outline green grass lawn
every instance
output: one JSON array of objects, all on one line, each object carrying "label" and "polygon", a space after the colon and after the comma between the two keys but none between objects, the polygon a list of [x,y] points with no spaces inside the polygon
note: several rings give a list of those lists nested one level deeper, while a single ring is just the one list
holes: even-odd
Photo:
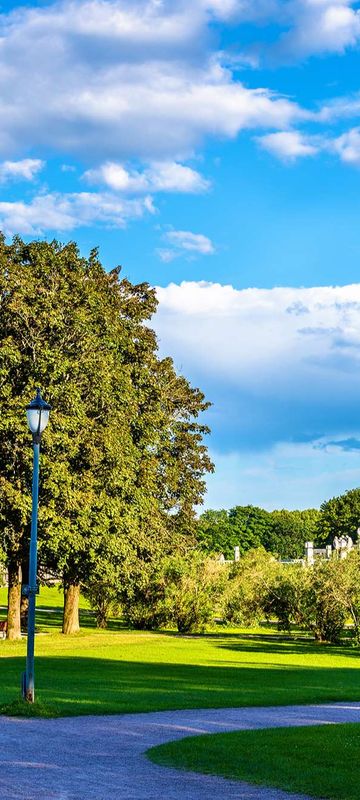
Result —
[{"label": "green grass lawn", "polygon": [[[56,713],[63,715],[130,712],[182,708],[309,703],[342,700],[360,700],[360,651],[356,648],[319,645],[307,638],[295,639],[277,634],[272,627],[231,631],[227,629],[201,636],[181,636],[171,632],[151,633],[126,630],[120,620],[112,620],[107,631],[95,630],[92,614],[83,601],[81,615],[82,631],[75,636],[65,637],[60,633],[62,597],[56,589],[42,589],[38,601],[36,647],[36,685],[38,698]],[[0,709],[19,697],[20,676],[25,664],[26,639],[19,642],[0,641]]]},{"label": "green grass lawn", "polygon": [[360,781],[360,724],[338,724],[310,727],[249,731],[193,737],[159,746],[148,751],[149,758],[157,764],[246,781],[255,784],[274,787],[289,791],[307,794],[311,796],[333,800],[358,800]]}]

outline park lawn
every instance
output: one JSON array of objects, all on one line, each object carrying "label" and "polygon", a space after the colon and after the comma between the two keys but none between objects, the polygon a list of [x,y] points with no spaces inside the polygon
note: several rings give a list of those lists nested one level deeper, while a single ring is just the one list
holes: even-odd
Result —
[{"label": "park lawn", "polygon": [[[181,636],[172,632],[138,632],[126,629],[120,620],[111,620],[109,629],[105,631],[95,629],[92,612],[83,606],[81,613],[82,632],[65,638],[61,633],[61,593],[54,589],[42,589],[38,601],[36,646],[36,681],[37,697],[50,709],[50,713],[63,715],[116,713],[204,707],[278,705],[346,700],[360,700],[360,652],[357,648],[320,645],[305,637],[296,639],[279,634],[270,626],[258,629],[230,630],[225,628],[202,636]],[[0,640],[0,710],[5,711],[19,696],[20,676],[25,664],[26,638],[19,642]],[[54,603],[49,611],[48,602]]]},{"label": "park lawn", "polygon": [[360,724],[352,723],[294,728],[278,728],[191,737],[153,748],[146,753],[150,759],[159,765],[246,781],[250,783],[332,800],[358,800],[360,780]]}]

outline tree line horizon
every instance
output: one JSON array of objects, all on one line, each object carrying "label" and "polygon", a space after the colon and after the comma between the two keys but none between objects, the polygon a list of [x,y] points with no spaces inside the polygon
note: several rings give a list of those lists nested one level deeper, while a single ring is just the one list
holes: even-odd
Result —
[{"label": "tree line horizon", "polygon": [[281,558],[288,560],[302,558],[306,541],[314,541],[315,547],[323,547],[327,544],[332,544],[335,537],[350,536],[355,541],[360,527],[360,488],[354,488],[323,502],[319,508],[310,508],[301,510],[275,509],[270,511],[251,504],[245,506],[237,505],[229,509],[208,509],[199,516],[197,537],[200,545],[207,553],[214,552],[223,553],[226,558],[232,557],[236,545],[240,548],[240,554],[261,546]]}]

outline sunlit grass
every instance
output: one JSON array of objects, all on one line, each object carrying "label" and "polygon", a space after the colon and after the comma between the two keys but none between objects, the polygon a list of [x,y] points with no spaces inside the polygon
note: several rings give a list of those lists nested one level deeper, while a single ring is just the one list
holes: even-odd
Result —
[{"label": "sunlit grass", "polygon": [[[360,700],[360,652],[357,648],[320,645],[305,637],[293,638],[279,635],[271,626],[249,630],[221,629],[203,636],[181,636],[172,632],[137,632],[125,629],[121,620],[112,620],[107,631],[96,630],[92,613],[84,606],[81,611],[82,629],[80,633],[69,637],[61,635],[61,596],[56,588],[42,590],[41,596],[44,606],[38,603],[36,649],[36,688],[38,700],[63,715],[144,711],[183,708],[309,703],[342,700]],[[0,679],[2,708],[18,699],[21,673],[25,665],[26,637],[20,642],[0,641]],[[46,611],[51,605],[56,611]]]},{"label": "sunlit grass", "polygon": [[303,793],[312,797],[327,798],[331,800],[358,800],[360,780],[360,724],[347,724],[247,731],[193,737],[159,746],[148,751],[149,758],[156,763],[164,766],[210,774],[246,781],[255,784],[280,788],[287,791]]}]

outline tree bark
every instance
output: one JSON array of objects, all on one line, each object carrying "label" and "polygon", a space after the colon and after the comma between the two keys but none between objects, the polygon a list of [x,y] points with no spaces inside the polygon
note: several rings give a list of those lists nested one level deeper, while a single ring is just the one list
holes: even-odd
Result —
[{"label": "tree bark", "polygon": [[66,635],[76,633],[80,630],[79,619],[79,609],[80,587],[78,584],[70,584],[65,586],[64,593],[64,599],[63,622],[62,632]]},{"label": "tree bark", "polygon": [[15,563],[10,563],[8,567],[8,610],[7,621],[8,625],[7,630],[7,639],[14,640],[21,639],[21,621],[20,614],[21,592],[21,568],[19,564]]},{"label": "tree bark", "polygon": [[20,607],[20,611],[21,627],[22,631],[27,632],[28,617],[28,613],[29,601],[27,597],[21,597]]}]

